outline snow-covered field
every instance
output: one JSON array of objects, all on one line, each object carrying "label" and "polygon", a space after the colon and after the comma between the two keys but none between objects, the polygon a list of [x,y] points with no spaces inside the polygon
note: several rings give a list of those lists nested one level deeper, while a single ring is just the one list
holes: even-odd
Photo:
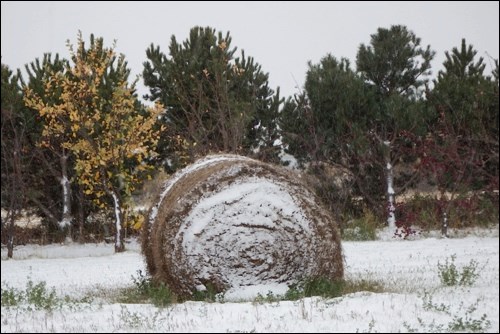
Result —
[{"label": "snow-covered field", "polygon": [[[429,237],[411,241],[393,240],[389,237],[369,242],[343,242],[347,280],[368,280],[381,282],[385,288],[384,293],[358,292],[331,299],[307,298],[296,301],[262,302],[244,294],[243,289],[234,291],[222,303],[187,302],[159,308],[149,304],[117,304],[112,297],[119,289],[133,286],[132,278],[141,269],[144,273],[145,265],[136,242],[129,243],[126,253],[113,254],[113,245],[96,244],[78,245],[23,246],[15,249],[13,260],[6,260],[6,251],[2,249],[1,273],[2,289],[10,288],[25,290],[28,282],[46,282],[47,288],[54,287],[59,297],[69,296],[70,300],[49,311],[36,309],[28,304],[1,308],[1,332],[8,332],[401,332],[447,332],[454,331],[469,332],[476,329],[482,332],[499,332],[499,241],[498,226],[493,230],[458,238],[442,239]],[[443,264],[453,256],[459,273],[476,261],[479,276],[471,286],[446,287],[440,282],[438,263]],[[92,296],[91,301],[74,302],[84,296]],[[248,301],[227,301],[246,297]]]}]

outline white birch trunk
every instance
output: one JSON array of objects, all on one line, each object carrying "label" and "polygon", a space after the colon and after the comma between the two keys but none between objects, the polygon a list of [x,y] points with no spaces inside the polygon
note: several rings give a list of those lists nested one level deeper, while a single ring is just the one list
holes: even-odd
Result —
[{"label": "white birch trunk", "polygon": [[443,214],[442,231],[442,233],[443,237],[448,238],[448,221],[447,214],[445,211]]},{"label": "white birch trunk", "polygon": [[62,176],[60,182],[63,192],[63,208],[62,219],[58,222],[60,230],[62,230],[70,225],[72,220],[71,209],[71,191],[70,184],[69,180],[67,176],[67,162],[68,156],[64,153],[60,158]]},{"label": "white birch trunk", "polygon": [[113,198],[114,203],[115,217],[115,252],[121,252],[125,249],[124,248],[121,232],[122,232],[121,211],[121,206],[120,201],[118,197],[114,191],[110,191]]},{"label": "white birch trunk", "polygon": [[395,213],[396,209],[394,204],[394,200],[395,192],[393,186],[394,175],[393,172],[393,167],[390,161],[391,149],[389,141],[384,141],[384,145],[386,146],[387,150],[386,157],[385,155],[386,160],[387,186],[388,211],[387,225],[392,229],[396,229],[396,220]]}]

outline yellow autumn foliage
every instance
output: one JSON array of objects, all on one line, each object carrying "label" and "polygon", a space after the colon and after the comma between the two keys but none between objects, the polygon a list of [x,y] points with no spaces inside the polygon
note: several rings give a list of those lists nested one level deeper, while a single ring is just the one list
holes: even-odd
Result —
[{"label": "yellow autumn foliage", "polygon": [[[102,204],[98,199],[104,194],[116,193],[118,189],[128,195],[140,179],[136,175],[149,167],[143,162],[154,155],[154,149],[158,141],[159,131],[153,128],[163,107],[159,104],[141,111],[137,109],[137,100],[134,94],[134,87],[128,84],[126,71],[116,70],[121,77],[107,94],[103,93],[102,84],[116,57],[115,49],[103,47],[101,38],[87,49],[80,34],[76,51],[70,46],[73,64],[62,73],[55,73],[44,83],[45,96],[59,96],[46,103],[30,89],[25,90],[25,104],[29,107],[35,109],[44,120],[41,145],[57,146],[68,150],[73,154],[78,181],[83,188],[85,194],[94,196],[98,205]],[[138,168],[129,168],[135,164]],[[124,61],[121,56],[119,63]]]}]

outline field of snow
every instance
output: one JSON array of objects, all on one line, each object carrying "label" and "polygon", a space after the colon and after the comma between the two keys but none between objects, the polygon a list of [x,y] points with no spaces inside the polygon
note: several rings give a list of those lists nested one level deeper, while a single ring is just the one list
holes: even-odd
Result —
[{"label": "field of snow", "polygon": [[[241,289],[227,293],[223,302],[213,303],[192,301],[159,308],[149,304],[132,304],[116,303],[113,295],[121,289],[133,286],[132,277],[145,268],[137,241],[127,244],[127,252],[113,255],[113,245],[97,244],[77,245],[22,246],[15,249],[14,259],[6,260],[6,251],[2,249],[1,273],[2,293],[10,289],[25,290],[29,280],[34,283],[45,282],[48,290],[53,287],[60,298],[69,297],[52,310],[38,309],[27,303],[1,307],[1,332],[316,332],[468,332],[475,330],[482,332],[499,332],[499,241],[498,226],[493,230],[467,236],[447,239],[429,237],[411,241],[395,240],[387,236],[378,241],[342,243],[345,259],[346,279],[352,281],[366,280],[382,282],[384,293],[358,292],[335,298],[325,299],[317,297],[301,299],[297,301],[262,302],[247,293],[253,289]],[[454,255],[458,273],[476,263],[478,277],[471,286],[445,286],[440,282],[438,264],[443,264]],[[267,294],[266,287],[261,287],[262,295]],[[75,300],[91,296],[81,301]]]}]

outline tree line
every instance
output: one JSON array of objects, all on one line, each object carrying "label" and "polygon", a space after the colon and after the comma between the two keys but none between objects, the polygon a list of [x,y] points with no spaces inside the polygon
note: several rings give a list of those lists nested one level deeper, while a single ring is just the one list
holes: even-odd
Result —
[{"label": "tree line", "polygon": [[[466,41],[446,53],[444,68],[431,83],[429,78],[434,51],[404,25],[378,29],[371,37],[370,45],[359,45],[354,69],[347,59],[326,55],[316,64],[309,62],[303,89],[287,99],[269,85],[269,76],[255,60],[233,46],[229,31],[224,34],[210,27],[193,27],[186,41],[180,42],[172,35],[167,53],[154,43],[147,48],[142,77],[149,92],[144,98],[154,106],[148,107],[139,99],[124,55],[116,52],[115,45],[105,46],[103,39],[91,35],[88,46],[80,33],[75,47],[68,42],[70,60],[48,53],[26,65],[26,77],[2,64],[1,120],[2,166],[1,206],[8,214],[2,221],[2,241],[7,243],[10,255],[15,242],[14,223],[23,210],[31,210],[43,218],[44,225],[53,232],[54,239],[71,237],[84,241],[89,217],[98,212],[112,212],[115,250],[123,251],[124,230],[129,224],[128,210],[134,192],[161,168],[171,173],[205,154],[220,152],[242,154],[273,163],[280,163],[283,152],[293,155],[315,180],[316,192],[342,221],[362,208],[371,210],[382,216],[389,210],[389,224],[396,224],[394,194],[415,187],[424,181],[436,186],[441,192],[498,191],[498,132],[499,128],[498,83],[498,60],[494,60],[493,73],[485,73],[486,63]],[[328,171],[333,167],[344,170],[349,176],[339,184]],[[441,207],[443,215],[451,208],[445,203]],[[498,202],[498,193],[492,200]]]}]

